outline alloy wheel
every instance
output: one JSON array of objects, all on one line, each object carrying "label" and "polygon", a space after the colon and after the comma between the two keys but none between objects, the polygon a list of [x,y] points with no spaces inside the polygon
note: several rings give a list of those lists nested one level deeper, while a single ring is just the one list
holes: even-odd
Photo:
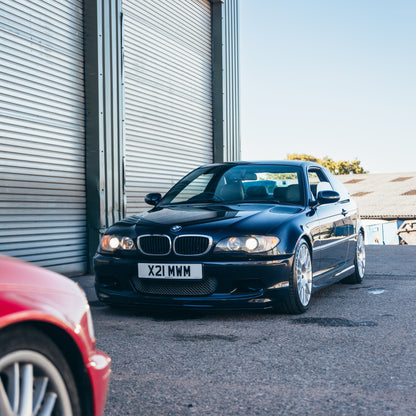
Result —
[{"label": "alloy wheel", "polygon": [[11,352],[0,358],[0,414],[3,416],[49,416],[53,415],[72,416],[72,409],[69,394],[62,376],[52,362],[43,355],[35,351],[29,350],[20,350]]},{"label": "alloy wheel", "polygon": [[296,271],[297,289],[300,302],[305,307],[309,304],[311,296],[312,290],[312,265],[310,253],[308,247],[305,242],[300,248],[296,260]]},{"label": "alloy wheel", "polygon": [[357,239],[356,256],[357,266],[357,270],[360,277],[361,278],[363,278],[365,271],[365,264],[366,260],[365,247],[363,234],[360,232]]}]

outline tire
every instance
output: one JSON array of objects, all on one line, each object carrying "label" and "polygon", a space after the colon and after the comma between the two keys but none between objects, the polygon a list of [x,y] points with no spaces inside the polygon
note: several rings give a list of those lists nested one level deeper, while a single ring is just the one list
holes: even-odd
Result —
[{"label": "tire", "polygon": [[20,326],[0,331],[0,415],[5,416],[26,415],[44,415],[77,416],[82,414],[77,388],[71,371],[63,355],[56,345],[43,332],[28,326]]},{"label": "tire", "polygon": [[298,314],[303,313],[308,310],[311,298],[312,290],[312,265],[311,254],[309,246],[305,240],[301,239],[295,251],[291,275],[289,281],[289,293],[287,298],[280,306],[280,310],[286,313],[293,314]]},{"label": "tire", "polygon": [[361,230],[357,237],[354,262],[354,272],[349,276],[348,276],[341,281],[344,283],[353,284],[357,284],[362,283],[365,276],[365,259],[366,261],[364,238],[364,234]]}]

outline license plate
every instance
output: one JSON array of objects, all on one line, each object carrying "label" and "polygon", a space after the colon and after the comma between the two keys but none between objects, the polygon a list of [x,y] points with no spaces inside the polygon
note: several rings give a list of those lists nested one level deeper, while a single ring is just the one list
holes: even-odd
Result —
[{"label": "license plate", "polygon": [[202,264],[160,264],[138,263],[138,274],[139,278],[156,279],[161,279],[186,280],[200,280],[203,278],[202,273]]}]

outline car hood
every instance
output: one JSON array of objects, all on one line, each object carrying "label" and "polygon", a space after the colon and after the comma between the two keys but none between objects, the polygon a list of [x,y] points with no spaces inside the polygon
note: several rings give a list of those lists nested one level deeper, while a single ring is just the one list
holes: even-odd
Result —
[{"label": "car hood", "polygon": [[7,288],[16,291],[24,291],[31,292],[35,291],[51,293],[55,293],[59,292],[70,296],[85,297],[84,293],[78,285],[69,279],[52,271],[27,263],[25,263],[15,258],[0,256],[0,264],[1,268],[0,281],[0,288],[5,290]]},{"label": "car hood", "polygon": [[173,226],[182,226],[182,232],[207,232],[211,230],[217,232],[224,229],[235,232],[244,233],[273,233],[281,224],[287,222],[304,209],[299,207],[289,206],[282,206],[267,204],[252,204],[226,205],[175,205],[163,207],[157,207],[143,214],[127,218],[109,229],[110,233],[117,232],[118,226],[130,226],[134,225],[138,234],[146,233],[167,232]]},{"label": "car hood", "polygon": [[85,294],[81,288],[75,283],[69,279],[56,273],[16,259],[0,256],[0,316],[11,314],[30,315],[42,313],[43,314],[53,316],[73,327],[79,323],[86,309],[87,301]]}]

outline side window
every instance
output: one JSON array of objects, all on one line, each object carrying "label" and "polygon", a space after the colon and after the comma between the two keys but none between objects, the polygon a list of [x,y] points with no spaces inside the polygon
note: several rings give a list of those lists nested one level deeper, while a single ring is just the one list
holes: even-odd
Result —
[{"label": "side window", "polygon": [[308,177],[310,190],[313,197],[314,198],[316,198],[318,192],[324,190],[333,190],[333,188],[331,184],[328,179],[322,171],[322,170],[315,168],[313,168],[308,171]]},{"label": "side window", "polygon": [[338,192],[339,193],[341,198],[339,199],[342,201],[346,201],[350,199],[350,194],[348,190],[346,188],[334,175],[330,174],[329,173],[329,177],[333,186],[334,190]]}]

